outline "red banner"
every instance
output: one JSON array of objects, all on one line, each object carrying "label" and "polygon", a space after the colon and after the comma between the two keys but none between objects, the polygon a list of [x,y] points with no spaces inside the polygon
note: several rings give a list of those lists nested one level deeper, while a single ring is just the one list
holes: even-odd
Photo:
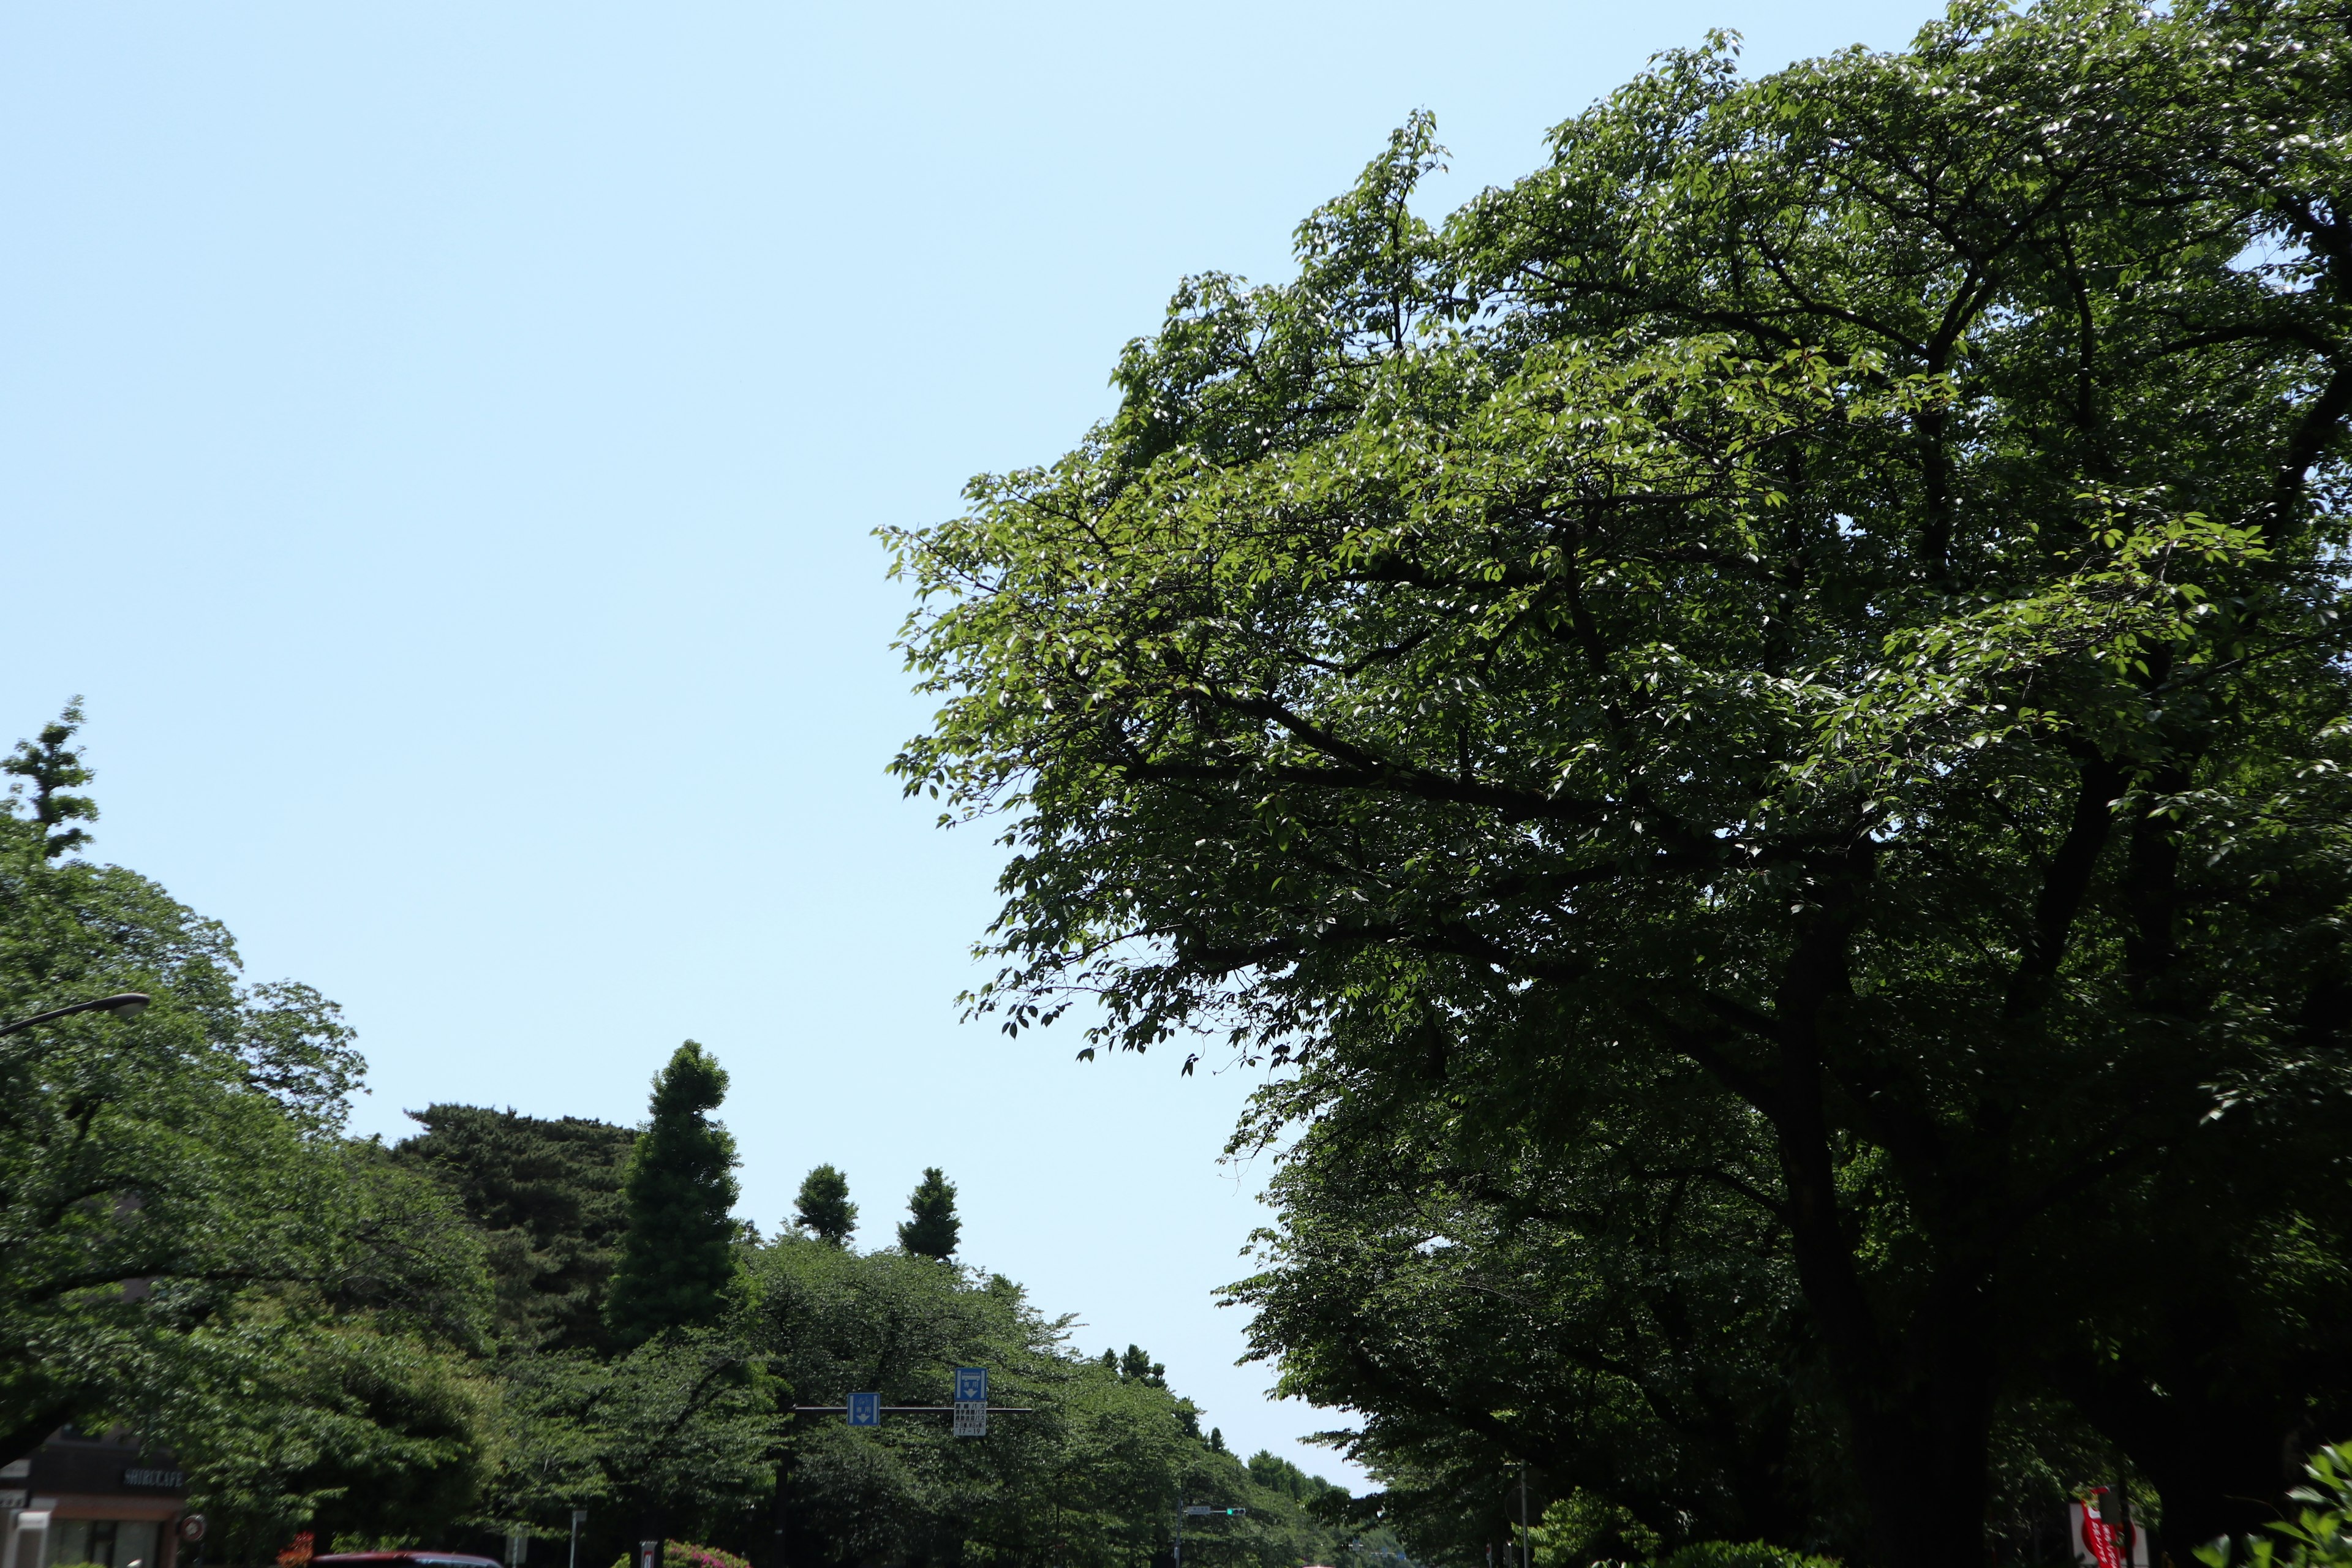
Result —
[{"label": "red banner", "polygon": [[2103,1521],[2099,1510],[2099,1500],[2105,1495],[2106,1488],[2094,1489],[2092,1497],[2084,1504],[2082,1532],[2084,1543],[2090,1551],[2097,1568],[2123,1568],[2120,1530]]}]

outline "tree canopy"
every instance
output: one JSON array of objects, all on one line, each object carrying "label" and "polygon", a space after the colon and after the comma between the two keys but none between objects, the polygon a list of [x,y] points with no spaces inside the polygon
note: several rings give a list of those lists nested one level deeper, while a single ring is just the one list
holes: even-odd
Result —
[{"label": "tree canopy", "polygon": [[845,1176],[830,1163],[821,1163],[809,1172],[796,1195],[794,1223],[815,1237],[838,1247],[845,1247],[856,1229],[857,1206],[848,1199],[849,1188]]},{"label": "tree canopy", "polygon": [[[2021,11],[1966,0],[1900,54],[1850,51],[1747,80],[1727,39],[1677,54],[1556,132],[1548,165],[1430,226],[1410,202],[1441,153],[1423,118],[1299,228],[1296,280],[1194,278],[1118,366],[1118,412],[1055,464],[973,480],[962,518],[889,538],[920,600],[903,645],[940,718],[895,763],[954,821],[997,818],[1009,853],[981,1009],[1017,1029],[1094,1005],[1089,1044],[1144,1048],[1207,1030],[1292,1073],[1261,1100],[1255,1135],[1364,1107],[1426,1108],[1444,1199],[1391,1216],[1395,1242],[1440,1253],[1496,1205],[1539,1217],[1634,1321],[1612,1320],[1582,1294],[1523,1303],[1637,1424],[1705,1404],[1704,1363],[1795,1394],[1857,1522],[1840,1544],[1868,1562],[1976,1563],[1981,1543],[1914,1521],[1985,1519],[2000,1410],[2054,1399],[2126,1448],[2189,1539],[2243,1524],[2282,1489],[2281,1445],[2301,1423],[2352,1419],[2338,1264],[2347,1245],[2347,735],[2345,418],[2352,406],[2352,57],[2338,5],[2305,0],[2168,7],[2062,0]],[[1407,1347],[1275,1331],[1291,1387],[1345,1383],[1377,1409]],[[1540,1461],[1547,1441],[1517,1402],[1436,1415]],[[1643,1291],[1633,1258],[1706,1259],[1678,1300]],[[1383,1161],[1376,1138],[1333,1136],[1331,1159]],[[1722,1429],[1734,1445],[1773,1440],[1750,1408]]]},{"label": "tree canopy", "polygon": [[636,1135],[631,1129],[582,1118],[541,1119],[479,1107],[440,1102],[409,1114],[425,1130],[394,1147],[394,1160],[436,1177],[482,1236],[494,1287],[498,1325],[503,1339],[536,1349],[599,1349],[606,1339],[601,1311],[604,1290],[617,1262],[627,1215],[621,1191]]},{"label": "tree canopy", "polygon": [[730,1249],[737,1227],[730,1213],[739,1192],[733,1172],[737,1160],[732,1136],[709,1116],[724,1100],[728,1075],[695,1041],[684,1041],[654,1079],[648,1124],[634,1144],[623,1189],[627,1218],[622,1250],[604,1310],[615,1342],[632,1348],[666,1329],[709,1323],[718,1317],[734,1267]]},{"label": "tree canopy", "polygon": [[137,1016],[89,1013],[0,1037],[0,1463],[21,1458],[68,1422],[97,1430],[120,1422],[176,1453],[198,1500],[221,1523],[226,1552],[274,1544],[288,1521],[320,1519],[331,1528],[379,1529],[394,1514],[425,1528],[467,1508],[486,1461],[479,1400],[465,1373],[486,1318],[479,1245],[432,1186],[342,1133],[345,1110],[362,1066],[334,1005],[299,983],[245,984],[230,934],[132,871],[78,858],[98,811],[78,790],[92,777],[71,742],[80,715],[73,706],[6,764],[34,787],[0,816],[0,1022],[127,990],[152,998]]},{"label": "tree canopy", "polygon": [[962,1223],[955,1212],[956,1190],[938,1167],[928,1167],[908,1199],[909,1218],[898,1226],[898,1246],[909,1253],[945,1262],[954,1253]]}]

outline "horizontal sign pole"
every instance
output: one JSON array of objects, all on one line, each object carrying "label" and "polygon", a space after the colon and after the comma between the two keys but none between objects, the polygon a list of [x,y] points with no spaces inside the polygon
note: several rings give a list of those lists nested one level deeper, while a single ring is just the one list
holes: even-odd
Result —
[{"label": "horizontal sign pole", "polygon": [[[954,1414],[955,1406],[950,1405],[899,1406],[879,1406],[878,1414]],[[796,1405],[793,1407],[796,1414],[847,1414],[848,1406],[845,1405]],[[1034,1413],[1034,1407],[991,1405],[987,1406],[988,1414]]]}]

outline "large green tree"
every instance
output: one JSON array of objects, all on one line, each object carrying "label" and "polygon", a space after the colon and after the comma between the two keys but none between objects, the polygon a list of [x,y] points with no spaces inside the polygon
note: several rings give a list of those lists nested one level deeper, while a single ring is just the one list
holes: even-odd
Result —
[{"label": "large green tree", "polygon": [[606,1344],[602,1309],[627,1220],[621,1190],[637,1134],[627,1128],[583,1118],[544,1119],[482,1107],[437,1103],[410,1114],[425,1130],[394,1148],[394,1160],[433,1175],[483,1237],[496,1293],[499,1327],[508,1344],[530,1349],[601,1349]]},{"label": "large green tree", "polygon": [[[2348,829],[2344,426],[2352,404],[2352,52],[2337,0],[2142,7],[2069,0],[2016,12],[1969,0],[1899,55],[1843,54],[1748,81],[1724,46],[1677,55],[1557,132],[1549,165],[1428,227],[1409,200],[1437,153],[1421,121],[1300,230],[1297,279],[1255,289],[1215,275],[1187,283],[1161,331],[1122,359],[1119,413],[1055,465],[974,481],[965,517],[894,540],[922,602],[905,645],[941,717],[896,763],[909,787],[1005,825],[1000,974],[976,999],[1017,1028],[1097,999],[1096,1041],[1146,1047],[1202,1026],[1318,1076],[1291,1110],[1307,1118],[1355,1088],[1416,1082],[1440,1100],[1509,1067],[1613,1101],[1600,1135],[1641,1150],[1654,1182],[1699,1181],[1751,1206],[1791,1274],[1839,1422],[1871,1562],[1975,1563],[1996,1409],[2013,1389],[2069,1387],[2154,1476],[2184,1534],[2233,1521],[2222,1473],[2276,1465],[2287,1417],[2343,1419],[2350,1389],[2328,1290],[2193,1289],[2204,1310],[2162,1321],[2174,1260],[2158,1222],[2206,1227],[2189,1255],[2263,1260],[2310,1277],[2346,1230]],[[2183,1432],[2210,1410],[2231,1463],[2208,1471]],[[1597,1124],[1567,1116],[1528,1131],[1565,1149]]]},{"label": "large green tree", "polygon": [[137,1016],[89,1013],[0,1037],[0,1463],[23,1457],[63,1424],[127,1424],[176,1454],[198,1496],[245,1551],[297,1521],[382,1529],[390,1512],[425,1523],[465,1507],[482,1459],[482,1435],[465,1358],[478,1343],[486,1296],[478,1245],[438,1193],[341,1129],[362,1065],[333,1005],[299,984],[245,984],[230,934],[134,872],[78,858],[98,811],[78,790],[91,777],[72,741],[79,713],[71,708],[5,763],[28,787],[0,817],[0,1021],[129,990],[152,998]]},{"label": "large green tree", "polygon": [[623,1348],[633,1348],[667,1329],[709,1324],[719,1316],[734,1268],[731,1247],[738,1230],[730,1213],[738,1194],[732,1134],[709,1116],[724,1100],[728,1080],[725,1071],[696,1041],[684,1041],[654,1079],[648,1123],[634,1145],[624,1187],[627,1218],[622,1250],[604,1308],[612,1338]]},{"label": "large green tree", "polygon": [[794,1223],[818,1238],[836,1247],[846,1247],[856,1228],[857,1205],[849,1199],[849,1187],[845,1174],[830,1163],[822,1163],[808,1172],[795,1199]]}]

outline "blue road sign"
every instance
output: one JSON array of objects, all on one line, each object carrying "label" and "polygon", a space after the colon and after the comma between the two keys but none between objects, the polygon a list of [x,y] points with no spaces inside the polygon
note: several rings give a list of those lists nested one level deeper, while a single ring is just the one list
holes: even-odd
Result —
[{"label": "blue road sign", "polygon": [[852,1393],[847,1395],[847,1424],[853,1426],[878,1427],[880,1424],[879,1393]]},{"label": "blue road sign", "polygon": [[955,1401],[959,1403],[977,1402],[984,1405],[988,1397],[987,1386],[988,1379],[987,1369],[981,1367],[956,1367],[954,1373]]}]

